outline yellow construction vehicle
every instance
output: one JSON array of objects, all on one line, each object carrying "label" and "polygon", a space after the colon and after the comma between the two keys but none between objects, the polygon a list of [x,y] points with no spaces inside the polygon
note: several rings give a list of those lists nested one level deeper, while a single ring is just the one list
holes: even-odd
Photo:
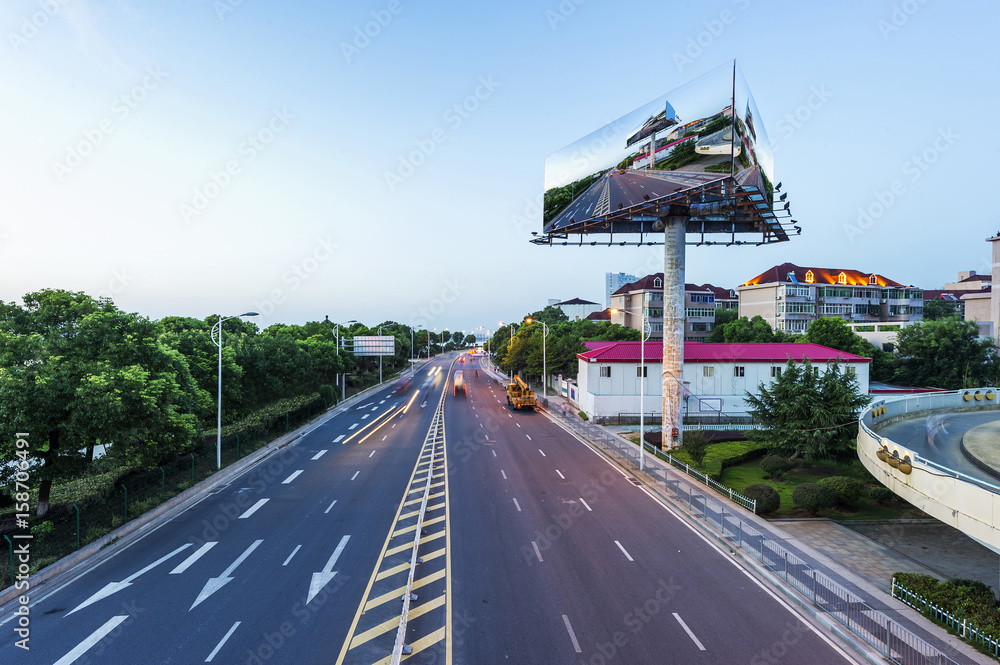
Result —
[{"label": "yellow construction vehicle", "polygon": [[525,408],[530,409],[534,407],[536,403],[534,392],[529,389],[527,385],[519,376],[515,376],[513,382],[507,386],[507,400],[509,405],[514,409],[520,409]]}]

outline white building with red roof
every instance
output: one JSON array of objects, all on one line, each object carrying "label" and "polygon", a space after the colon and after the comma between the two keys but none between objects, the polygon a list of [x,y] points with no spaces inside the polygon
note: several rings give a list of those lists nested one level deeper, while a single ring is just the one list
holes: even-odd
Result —
[{"label": "white building with red roof", "polygon": [[[747,413],[746,392],[756,394],[760,385],[769,386],[789,362],[808,360],[817,372],[825,372],[830,363],[839,363],[842,370],[857,376],[860,392],[868,393],[871,359],[811,343],[713,343],[685,342],[683,380],[686,414],[707,416],[721,413],[741,415]],[[645,342],[645,379],[640,373],[642,346],[640,341],[584,342],[588,351],[578,354],[579,407],[591,418],[615,417],[620,413],[638,414],[640,410],[640,391],[644,392],[644,413],[659,413],[661,409],[662,365],[663,344],[659,341]]]}]

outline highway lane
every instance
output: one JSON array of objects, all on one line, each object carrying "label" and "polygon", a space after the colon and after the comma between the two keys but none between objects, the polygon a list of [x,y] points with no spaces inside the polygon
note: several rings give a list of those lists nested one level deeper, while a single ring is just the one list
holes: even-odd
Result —
[{"label": "highway lane", "polygon": [[[659,662],[739,662],[772,657],[788,662],[833,663],[852,662],[839,647],[813,629],[727,556],[599,456],[539,413],[510,412],[500,386],[484,387],[472,381],[468,400],[450,399],[446,413],[449,441],[454,567],[454,662],[541,662],[554,663]],[[465,440],[454,433],[471,431],[484,433]]]},{"label": "highway lane", "polygon": [[[76,576],[71,582],[38,595],[32,608],[30,659],[9,641],[0,644],[0,662],[67,663],[203,662],[214,653],[213,662],[263,662],[280,652],[280,661],[327,662],[346,636],[355,608],[395,513],[395,503],[384,498],[402,495],[431,418],[431,408],[419,408],[425,397],[442,391],[443,375],[427,376],[445,361],[436,361],[419,372],[407,394],[394,395],[390,385],[321,426],[161,526],[110,558]],[[362,428],[382,415],[384,425],[361,444]],[[421,393],[406,415],[395,414],[418,389]]]}]

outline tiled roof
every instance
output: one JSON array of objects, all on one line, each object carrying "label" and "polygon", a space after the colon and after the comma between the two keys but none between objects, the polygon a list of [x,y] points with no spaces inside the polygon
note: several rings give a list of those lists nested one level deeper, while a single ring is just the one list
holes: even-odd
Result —
[{"label": "tiled roof", "polygon": [[[684,362],[786,362],[790,359],[798,361],[806,359],[812,362],[827,362],[836,360],[842,362],[871,362],[871,359],[812,343],[705,343],[688,341],[684,345]],[[583,342],[588,351],[576,357],[589,362],[640,362],[642,352],[639,341],[595,342]],[[645,359],[649,362],[662,361],[663,344],[659,341],[645,342]]]},{"label": "tiled roof", "polygon": [[[771,283],[792,283],[788,273],[793,273],[799,284],[807,285],[806,273],[812,271],[814,279],[813,284],[826,285],[835,285],[839,283],[838,279],[841,272],[845,274],[847,285],[862,286],[868,286],[871,274],[852,269],[805,267],[801,267],[791,263],[784,263],[771,268],[741,285],[746,286]],[[878,286],[900,287],[905,286],[876,273],[876,282]]]},{"label": "tiled roof", "polygon": [[[645,290],[662,289],[663,272],[645,276],[633,282],[627,283],[615,291],[612,295],[622,294],[637,291]],[[654,286],[654,282],[658,277],[661,281],[659,287]]]},{"label": "tiled roof", "polygon": [[976,294],[989,293],[989,289],[972,289],[968,290],[924,290],[924,301],[935,300],[940,299],[950,301],[957,301],[963,296],[969,294]]},{"label": "tiled roof", "polygon": [[569,300],[561,302],[555,304],[555,306],[570,305],[597,305],[598,303],[577,298],[574,298]]},{"label": "tiled roof", "polygon": [[611,316],[610,309],[603,309],[605,310],[597,311],[593,312],[587,315],[586,319],[596,321],[611,321]]}]

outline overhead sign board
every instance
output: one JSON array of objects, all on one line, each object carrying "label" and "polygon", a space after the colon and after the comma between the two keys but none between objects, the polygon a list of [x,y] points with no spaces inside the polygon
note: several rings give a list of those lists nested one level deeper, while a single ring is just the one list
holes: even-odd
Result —
[{"label": "overhead sign board", "polygon": [[353,339],[353,352],[355,356],[393,356],[395,353],[395,336],[355,336]]}]

